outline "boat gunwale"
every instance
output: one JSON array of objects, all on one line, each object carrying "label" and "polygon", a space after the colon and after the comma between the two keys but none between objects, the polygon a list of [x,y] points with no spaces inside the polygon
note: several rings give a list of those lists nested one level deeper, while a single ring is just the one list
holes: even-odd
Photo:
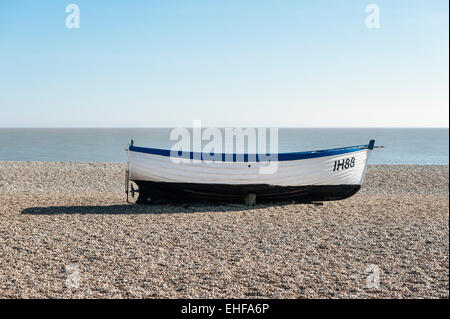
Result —
[{"label": "boat gunwale", "polygon": [[[311,151],[281,153],[273,154],[240,154],[220,153],[222,162],[254,162],[253,158],[257,162],[269,162],[273,160],[272,156],[275,157],[275,161],[290,161],[331,156],[345,154],[355,152],[366,149],[372,149],[374,144],[368,144],[366,145],[360,145],[336,148]],[[145,153],[147,154],[171,157],[171,150],[155,148],[140,147],[129,144],[127,149],[132,152]],[[182,153],[178,152],[179,155],[174,158],[182,158],[194,160],[211,160],[210,158],[206,159],[203,159],[203,153],[190,151]],[[244,158],[244,161],[236,160]],[[214,156],[213,154],[208,155],[210,156]],[[259,157],[262,157],[261,161]]]}]

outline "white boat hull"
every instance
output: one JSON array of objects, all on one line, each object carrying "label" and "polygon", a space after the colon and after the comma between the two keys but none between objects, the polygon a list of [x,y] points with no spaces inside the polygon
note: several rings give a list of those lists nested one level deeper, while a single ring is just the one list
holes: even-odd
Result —
[{"label": "white boat hull", "polygon": [[[276,172],[272,174],[260,174],[259,170],[260,166],[269,166],[267,162],[227,162],[205,163],[199,160],[192,160],[182,163],[175,163],[168,157],[158,155],[135,152],[129,152],[129,164],[130,180],[136,180],[157,182],[184,183],[227,184],[233,185],[262,184],[285,186],[330,185],[355,184],[362,185],[368,157],[370,150],[365,149],[354,153],[300,160],[279,162]],[[340,161],[355,157],[355,165],[350,168],[333,171],[335,161]]]}]

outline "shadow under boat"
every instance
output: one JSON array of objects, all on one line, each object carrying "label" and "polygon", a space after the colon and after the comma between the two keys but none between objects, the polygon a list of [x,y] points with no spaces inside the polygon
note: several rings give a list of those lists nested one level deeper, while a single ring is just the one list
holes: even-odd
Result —
[{"label": "shadow under boat", "polygon": [[321,203],[310,203],[289,201],[291,202],[263,203],[254,205],[254,206],[242,204],[205,202],[177,204],[178,203],[152,204],[127,204],[109,205],[63,206],[31,207],[23,209],[21,213],[25,215],[102,215],[124,215],[147,214],[153,215],[164,214],[191,213],[212,212],[233,212],[267,208],[276,206],[280,207],[293,204],[310,204],[321,205]]},{"label": "shadow under boat", "polygon": [[[158,193],[157,200],[147,198],[146,193],[140,192],[137,202],[133,204],[101,205],[58,206],[38,207],[30,207],[22,210],[22,214],[29,215],[50,215],[73,214],[88,215],[92,214],[105,215],[158,214],[193,213],[208,212],[226,212],[241,211],[296,204],[304,204],[323,205],[322,200],[334,200],[348,198],[360,190],[360,185],[353,185],[350,188],[344,185],[339,188],[341,191],[335,199],[337,186],[333,186],[333,191],[329,192],[321,186],[321,196],[310,196],[310,192],[302,193],[308,196],[299,196],[297,192],[291,193],[298,196],[296,198],[290,198],[273,200],[272,198],[262,196],[261,201],[257,198],[252,201],[243,201],[242,195],[239,196],[239,200],[233,196],[224,198],[210,198],[203,196],[192,196],[192,193],[186,194],[181,193],[174,197],[172,193]],[[152,193],[162,190],[154,188]]]}]

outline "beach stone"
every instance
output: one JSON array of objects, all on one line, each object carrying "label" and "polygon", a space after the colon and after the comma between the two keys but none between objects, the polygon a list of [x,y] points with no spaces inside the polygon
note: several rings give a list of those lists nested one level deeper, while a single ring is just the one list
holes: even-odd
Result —
[{"label": "beach stone", "polygon": [[23,162],[0,162],[0,298],[291,298],[448,298],[449,280],[449,166],[377,165],[368,167],[366,179],[359,193],[345,200],[324,203],[320,206],[308,204],[276,203],[246,206],[241,203],[190,203],[188,207],[184,204],[165,203],[148,205],[127,204],[123,188],[126,165],[120,163]]}]

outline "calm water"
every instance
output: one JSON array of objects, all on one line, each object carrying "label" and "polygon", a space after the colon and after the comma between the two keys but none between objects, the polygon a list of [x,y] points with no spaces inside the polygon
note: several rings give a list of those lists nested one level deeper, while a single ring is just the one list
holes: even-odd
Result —
[{"label": "calm water", "polygon": [[[87,161],[110,162],[122,162],[126,160],[124,151],[131,138],[135,140],[135,145],[160,148],[169,148],[174,142],[169,139],[170,129],[159,128],[145,129],[0,129],[0,160],[19,161]],[[438,164],[449,165],[449,129],[443,129],[353,129],[319,128],[297,129],[286,128],[279,130],[279,152],[302,151],[365,144],[372,138],[376,139],[376,145],[385,145],[385,149],[375,149],[370,159],[370,164]]]}]

